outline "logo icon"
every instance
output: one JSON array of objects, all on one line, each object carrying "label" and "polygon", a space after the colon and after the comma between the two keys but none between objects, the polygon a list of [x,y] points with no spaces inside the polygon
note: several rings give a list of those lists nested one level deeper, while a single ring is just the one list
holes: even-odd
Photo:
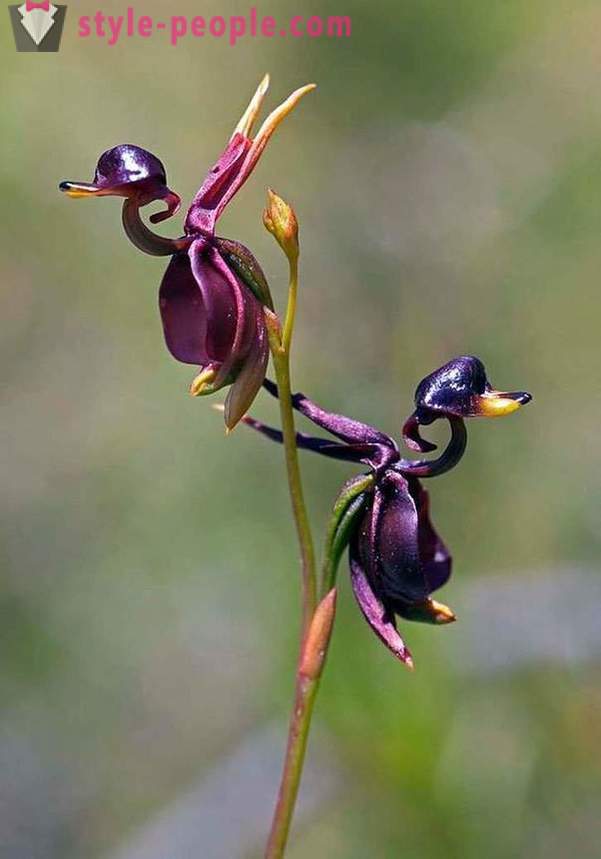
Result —
[{"label": "logo icon", "polygon": [[9,10],[17,52],[57,52],[59,48],[67,9],[66,5],[55,5],[49,0],[38,2],[34,0],[26,0],[20,5],[10,5]]}]

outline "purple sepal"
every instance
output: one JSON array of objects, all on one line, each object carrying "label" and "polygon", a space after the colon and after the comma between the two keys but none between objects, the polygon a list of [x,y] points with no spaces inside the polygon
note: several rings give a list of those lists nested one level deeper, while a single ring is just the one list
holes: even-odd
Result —
[{"label": "purple sepal", "polygon": [[[292,405],[300,413],[317,425],[343,441],[344,446],[317,439],[315,444],[308,444],[302,446],[331,457],[366,464],[379,471],[399,459],[398,447],[392,438],[371,426],[344,416],[328,412],[300,392],[292,395]],[[278,386],[269,379],[265,379],[264,387],[274,397],[278,398]]]},{"label": "purple sepal", "polygon": [[381,601],[375,593],[362,566],[355,549],[351,546],[350,555],[350,568],[352,588],[359,607],[367,622],[378,637],[394,655],[398,659],[409,667],[413,668],[413,662],[410,651],[397,631],[393,615],[388,612]]},{"label": "purple sepal", "polygon": [[216,372],[211,389],[216,390],[233,381],[234,384],[226,402],[226,424],[230,429],[241,419],[251,404],[265,377],[269,348],[262,306],[255,296],[228,266],[214,246],[202,237],[193,243],[188,252],[174,255],[162,281],[160,292],[160,308],[166,343],[171,354],[179,361],[205,367],[210,365]]},{"label": "purple sepal", "polygon": [[451,611],[445,608],[446,614],[430,600],[430,594],[448,580],[451,570],[451,559],[447,549],[430,522],[428,495],[415,477],[407,480],[397,472],[389,469],[377,480],[368,508],[352,540],[350,554],[351,574],[356,595],[364,614],[381,639],[394,651],[394,645],[398,643],[394,617],[398,615],[409,620],[436,623],[450,622],[453,618]]},{"label": "purple sepal", "polygon": [[375,487],[373,504],[367,515],[367,520],[359,538],[359,551],[366,569],[370,572],[386,599],[411,603],[420,603],[429,596],[429,589],[420,555],[418,512],[406,480],[396,472],[388,471]]},{"label": "purple sepal", "polygon": [[446,546],[433,526],[430,517],[430,507],[429,494],[416,479],[410,479],[409,484],[410,491],[417,507],[418,517],[418,536],[420,559],[429,592],[432,593],[445,585],[450,577],[452,569],[452,558]]},{"label": "purple sepal", "polygon": [[245,157],[251,145],[251,140],[238,133],[232,139],[216,163],[209,172],[191,205],[187,215],[185,227],[187,233],[193,234],[198,232],[213,236],[215,229],[215,224],[222,211],[220,204],[236,179],[244,163]]},{"label": "purple sepal", "polygon": [[249,409],[262,385],[266,373],[269,356],[269,345],[266,327],[260,305],[253,298],[252,309],[253,320],[248,321],[254,332],[250,350],[244,359],[242,367],[229,392],[225,402],[225,425],[230,429],[237,425]]}]

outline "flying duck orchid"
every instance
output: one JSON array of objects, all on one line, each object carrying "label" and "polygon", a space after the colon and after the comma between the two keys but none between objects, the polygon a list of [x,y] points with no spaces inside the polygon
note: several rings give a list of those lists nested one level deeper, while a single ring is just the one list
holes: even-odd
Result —
[{"label": "flying duck orchid", "polygon": [[[432,451],[437,447],[419,436],[419,427],[443,418],[449,422],[451,437],[445,449],[438,458],[431,460],[413,460],[402,458],[395,440],[371,426],[326,411],[301,394],[293,395],[293,407],[315,424],[335,436],[334,440],[297,433],[297,446],[328,457],[369,466],[369,472],[346,483],[336,504],[335,523],[329,538],[329,555],[334,557],[324,584],[325,592],[333,585],[336,565],[344,549],[348,545],[352,587],[361,611],[375,633],[400,660],[409,666],[413,665],[411,654],[397,630],[395,617],[439,625],[455,621],[455,615],[448,607],[432,599],[432,594],[448,582],[451,572],[451,555],[430,520],[428,492],[421,486],[420,478],[431,478],[447,472],[459,462],[466,450],[467,434],[464,419],[479,416],[499,416],[511,413],[532,399],[526,392],[499,392],[490,387],[482,361],[472,356],[462,356],[451,361],[424,379],[418,386],[415,397],[415,411],[403,427],[404,442],[411,450]],[[281,432],[247,416],[244,422],[275,442],[282,442]],[[267,379],[263,385],[275,397],[278,393],[275,385]]]},{"label": "flying duck orchid", "polygon": [[151,203],[162,201],[167,208],[150,216],[150,222],[156,224],[176,214],[180,206],[180,197],[168,188],[165,168],[158,158],[142,148],[127,144],[115,147],[100,156],[93,183],[64,181],[59,188],[73,198],[112,196],[123,197],[123,223],[127,236],[140,250],[151,255],[172,257],[160,287],[159,302],[166,344],[173,357],[182,363],[198,365],[201,369],[189,389],[194,396],[207,395],[231,384],[225,407],[225,421],[228,429],[232,429],[251,405],[265,377],[269,351],[263,308],[273,308],[268,285],[260,266],[250,251],[238,242],[216,236],[216,224],[226,207],[250,176],[275,130],[303,96],[314,88],[312,84],[297,90],[267,118],[254,137],[252,133],[270,82],[267,75],[257,89],[226,147],[208,174],[189,208],[182,238],[171,239],[155,234],[142,220],[139,210]]}]

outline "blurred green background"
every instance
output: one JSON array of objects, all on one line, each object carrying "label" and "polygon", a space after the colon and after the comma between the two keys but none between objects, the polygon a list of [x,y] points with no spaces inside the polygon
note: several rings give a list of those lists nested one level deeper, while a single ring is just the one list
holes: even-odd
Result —
[{"label": "blurred green background", "polygon": [[[419,379],[457,353],[482,356],[494,385],[532,390],[534,404],[508,421],[471,424],[469,453],[459,469],[431,485],[433,517],[455,557],[455,575],[443,594],[461,618],[452,628],[403,627],[418,668],[412,677],[381,647],[356,610],[343,566],[339,619],[318,709],[308,785],[290,851],[291,859],[599,857],[601,781],[600,428],[601,12],[598,2],[547,0],[387,0],[334,3],[262,2],[260,14],[349,14],[354,24],[350,40],[243,40],[234,48],[219,40],[124,39],[115,46],[76,39],[76,16],[97,11],[85,1],[70,9],[60,54],[16,54],[6,14],[2,30],[2,299],[0,663],[0,856],[4,859],[257,858],[269,818],[291,695],[299,610],[297,560],[280,451],[241,429],[227,439],[210,403],[186,396],[193,369],[174,363],[163,346],[156,296],[165,263],[137,253],[122,236],[118,200],[69,202],[56,191],[60,179],[90,179],[99,153],[120,141],[141,144],[166,161],[171,186],[188,201],[225,142],[261,75],[272,72],[270,108],[306,81],[320,85],[278,132],[256,173],[222,220],[221,231],[252,246],[268,274],[277,301],[285,297],[285,266],[260,217],[268,184],[294,204],[302,226],[303,278],[293,383],[323,404],[398,434]],[[302,458],[318,541],[330,504],[350,467]],[[246,14],[244,3],[147,3],[136,11],[149,14]],[[274,406],[261,396],[254,413],[273,420]],[[256,753],[260,766],[251,772],[241,749]],[[103,11],[122,15],[125,5],[106,0]]]}]

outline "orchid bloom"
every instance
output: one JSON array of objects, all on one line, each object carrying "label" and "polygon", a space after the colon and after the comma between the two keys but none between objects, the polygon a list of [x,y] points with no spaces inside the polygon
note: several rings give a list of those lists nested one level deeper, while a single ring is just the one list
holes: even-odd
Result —
[{"label": "orchid bloom", "polygon": [[[483,363],[472,355],[455,359],[425,378],[418,386],[415,397],[415,411],[402,428],[405,442],[411,450],[432,451],[437,447],[420,437],[419,427],[444,418],[450,423],[451,437],[443,453],[434,460],[411,460],[402,458],[393,439],[370,426],[340,415],[329,413],[301,394],[293,395],[293,407],[318,426],[335,436],[337,441],[297,433],[297,446],[331,458],[367,465],[373,478],[369,489],[357,493],[353,499],[352,527],[346,525],[352,587],[361,611],[372,629],[397,658],[409,666],[413,665],[411,654],[397,630],[395,618],[445,625],[455,620],[455,615],[448,607],[433,600],[431,595],[447,582],[451,573],[451,555],[430,521],[429,496],[419,479],[439,476],[457,465],[466,450],[467,435],[464,419],[479,416],[500,416],[511,413],[532,399],[526,392],[499,392],[490,387]],[[277,443],[282,441],[282,432],[247,416],[244,422]],[[267,379],[263,386],[276,397],[277,387]]]},{"label": "orchid bloom", "polygon": [[149,217],[154,224],[175,215],[180,205],[180,198],[168,188],[165,169],[154,155],[136,146],[122,144],[101,155],[93,183],[62,182],[59,188],[72,197],[124,196],[123,223],[129,239],[142,251],[152,255],[172,257],[160,287],[159,303],[167,348],[178,361],[199,366],[200,370],[190,389],[194,396],[209,394],[231,384],[225,407],[225,420],[228,430],[236,425],[252,403],[265,377],[269,349],[263,309],[273,307],[265,276],[251,252],[240,243],[215,236],[216,224],[226,207],[252,173],[274,131],[304,95],[314,88],[312,84],[297,90],[267,118],[254,138],[252,132],[269,85],[268,75],[259,86],[222,154],[208,173],[187,214],[184,236],[174,240],[154,234],[141,220],[140,209],[152,202],[165,201],[166,209]]}]

